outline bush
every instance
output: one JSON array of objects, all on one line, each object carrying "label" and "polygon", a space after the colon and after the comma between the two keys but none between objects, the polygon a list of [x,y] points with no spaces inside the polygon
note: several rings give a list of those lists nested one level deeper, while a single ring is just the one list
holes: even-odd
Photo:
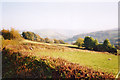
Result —
[{"label": "bush", "polygon": [[54,43],[59,44],[60,43],[59,40],[54,39]]},{"label": "bush", "polygon": [[5,39],[11,40],[16,39],[22,39],[22,38],[18,31],[12,28],[11,27],[11,31],[3,29],[1,32],[2,32],[2,35],[4,38]]},{"label": "bush", "polygon": [[26,31],[28,32],[22,32],[22,34],[23,38],[34,41],[43,42],[43,40],[39,35],[32,32]]},{"label": "bush", "polygon": [[[84,40],[84,46],[86,49],[98,51],[104,51],[115,54],[116,52],[117,54],[117,49],[113,46],[115,45],[111,45],[110,41],[107,39],[104,40],[103,44],[99,44],[97,39],[94,40],[92,37],[86,36]],[[77,44],[77,43],[76,42],[76,44]]]},{"label": "bush", "polygon": [[117,53],[117,49],[113,46],[115,45],[111,45],[110,41],[107,39],[105,40],[104,40],[103,44],[104,48],[104,52],[105,51],[112,53]]},{"label": "bush", "polygon": [[97,48],[98,44],[99,44],[97,39],[95,39],[93,43],[93,50],[95,50],[96,52]]},{"label": "bush", "polygon": [[84,46],[86,49],[93,50],[94,46],[94,42],[95,43],[93,38],[88,36],[86,36],[84,40]]},{"label": "bush", "polygon": [[111,46],[109,46],[107,52],[114,53],[112,54],[117,53],[117,49],[115,47]]},{"label": "bush", "polygon": [[104,51],[104,47],[103,44],[98,44],[96,48],[96,51]]},{"label": "bush", "polygon": [[3,48],[8,45],[18,45],[19,43],[19,41],[17,40],[3,40],[2,43],[2,48]]},{"label": "bush", "polygon": [[9,39],[10,41],[10,34],[9,30],[8,30],[2,29],[4,30],[1,30],[2,35],[4,38],[5,39]]},{"label": "bush", "polygon": [[60,45],[61,44],[65,44],[65,43],[63,40],[59,40]]},{"label": "bush", "polygon": [[50,43],[50,42],[49,38],[45,38],[45,43]]},{"label": "bush", "polygon": [[79,46],[77,47],[82,47],[84,43],[83,41],[85,40],[81,38],[78,38],[74,44],[77,45]]}]

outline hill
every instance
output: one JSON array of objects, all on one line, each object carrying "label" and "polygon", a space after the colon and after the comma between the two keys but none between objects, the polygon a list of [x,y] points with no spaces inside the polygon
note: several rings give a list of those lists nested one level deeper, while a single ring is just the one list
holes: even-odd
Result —
[{"label": "hill", "polygon": [[80,38],[84,38],[86,36],[90,36],[96,39],[99,39],[97,40],[101,43],[102,42],[107,38],[110,40],[111,44],[117,44],[118,42],[117,38],[118,40],[118,29],[117,28],[115,29],[102,31],[93,32],[81,34],[76,35],[71,38],[65,40],[65,42],[73,43],[71,42],[76,41],[80,36]]},{"label": "hill", "polygon": [[35,33],[39,34],[42,38],[46,38],[47,37],[51,39],[67,39],[68,37],[64,35],[63,35],[60,33],[54,30],[44,29],[40,30],[34,30]]},{"label": "hill", "polygon": [[[114,75],[114,77],[117,73],[118,69],[117,61],[118,57],[115,55],[105,52],[98,52],[86,50],[78,49],[74,48],[70,48],[65,45],[60,45],[48,44],[48,43],[46,44],[38,42],[31,41],[27,40],[22,40],[24,41],[21,41],[17,44],[16,45],[10,44],[5,47],[5,52],[6,54],[6,50],[11,52],[12,49],[13,51],[13,57],[14,57],[14,54],[18,52],[21,53],[21,57],[19,55],[18,57],[20,61],[13,60],[22,64],[21,62],[25,61],[24,64],[25,64],[24,66],[28,71],[29,66],[32,66],[31,64],[28,63],[34,63],[35,61],[35,65],[32,65],[35,66],[35,70],[37,70],[36,68],[39,66],[34,59],[40,60],[38,59],[40,59],[44,60],[45,63],[48,62],[50,67],[48,68],[52,69],[51,68],[55,70],[56,72],[56,68],[60,68],[59,70],[64,67],[64,71],[73,71],[75,69],[81,70],[86,73],[85,69],[86,70],[87,68],[87,73],[91,73],[89,75],[95,76],[91,74],[97,71],[97,73],[99,72],[101,77],[101,73],[107,74],[106,73],[106,72],[111,73],[111,71]],[[77,65],[76,64],[82,67],[80,69],[75,66]],[[30,57],[28,56],[33,57],[35,56],[37,58],[28,58]],[[68,73],[66,73],[65,75],[67,78]],[[20,58],[22,57],[22,56],[23,55],[27,57]],[[18,65],[18,68],[23,68]],[[30,72],[34,74],[34,70],[33,68],[33,72]],[[45,73],[43,71],[41,74],[43,74]],[[48,77],[50,75],[45,74]],[[107,60],[110,58],[111,58],[111,60]],[[46,60],[50,60],[51,61],[45,61]],[[68,66],[69,67],[70,66],[70,70],[69,70]],[[44,57],[48,57],[45,59],[44,58]],[[72,72],[69,74],[72,75]],[[34,60],[33,62],[30,60]],[[45,67],[41,67],[41,69],[43,68]],[[50,73],[51,71],[50,69],[50,71],[48,70]],[[55,60],[52,61],[52,59],[53,59]],[[12,59],[16,59],[14,58],[12,58]],[[23,61],[20,60],[24,59],[23,60]],[[9,64],[8,62],[7,66]],[[73,65],[70,65],[71,63]],[[7,74],[4,75],[7,76]],[[75,76],[77,76],[76,73]],[[98,76],[100,75],[98,74],[97,74]],[[42,65],[44,66],[43,63]],[[91,70],[90,72],[88,71]],[[73,67],[74,65],[75,67]],[[44,71],[44,69],[42,70]],[[41,73],[37,73],[39,74]],[[80,77],[82,77],[81,75]],[[10,50],[7,50],[8,49]],[[4,50],[3,51],[4,53]],[[9,57],[9,54],[8,55]],[[89,58],[90,57],[92,58]],[[26,61],[27,60],[29,61]],[[21,72],[20,73],[21,75]]]},{"label": "hill", "polygon": [[65,40],[72,37],[73,36],[84,32],[88,32],[86,31],[76,30],[72,30],[58,29],[41,29],[39,30],[31,30],[34,32],[38,34],[42,37],[44,38],[49,37],[47,38],[54,39],[55,38],[56,39],[60,39]]}]

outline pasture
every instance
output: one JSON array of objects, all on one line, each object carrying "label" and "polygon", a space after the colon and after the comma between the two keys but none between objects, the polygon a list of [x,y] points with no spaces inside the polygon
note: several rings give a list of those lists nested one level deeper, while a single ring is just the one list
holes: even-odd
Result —
[{"label": "pasture", "polygon": [[[39,48],[32,51],[36,54],[34,54],[38,59],[40,55],[41,56],[48,56],[56,58],[60,58],[64,59],[73,63],[78,63],[78,64],[92,68],[96,70],[101,70],[105,72],[111,73],[112,72],[115,76],[118,72],[118,56],[111,54],[110,54],[106,52],[98,52],[86,50],[76,49],[65,47],[66,46],[70,46],[74,47],[72,46],[77,47],[74,45],[70,45],[64,44],[66,45],[62,44],[64,45],[54,44],[43,43],[31,41],[24,40],[26,41],[23,42],[28,43],[32,43],[44,45],[48,45],[45,47],[51,48],[49,49],[45,49],[44,47],[44,50],[39,50],[42,48]],[[110,59],[110,60],[107,59],[111,58]]]}]

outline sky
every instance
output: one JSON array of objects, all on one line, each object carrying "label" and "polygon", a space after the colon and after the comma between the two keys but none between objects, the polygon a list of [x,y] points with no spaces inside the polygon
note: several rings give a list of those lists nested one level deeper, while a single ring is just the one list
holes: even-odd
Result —
[{"label": "sky", "polygon": [[2,18],[1,20],[2,22],[0,26],[2,26],[2,28],[9,29],[12,27],[19,30],[29,30],[48,29],[55,29],[72,30],[76,30],[85,31],[83,30],[89,31],[93,31],[106,30],[116,28],[118,27],[118,2],[97,2],[93,1],[89,2],[75,2],[77,1],[69,2],[56,2],[54,1],[50,2],[46,2],[42,1],[44,2],[4,2],[0,3],[3,6],[0,6],[2,10],[1,9]]}]

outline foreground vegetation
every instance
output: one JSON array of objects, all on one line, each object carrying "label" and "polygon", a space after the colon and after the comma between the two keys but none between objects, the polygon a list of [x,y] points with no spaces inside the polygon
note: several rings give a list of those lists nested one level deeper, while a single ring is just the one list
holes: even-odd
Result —
[{"label": "foreground vegetation", "polygon": [[[77,63],[84,66],[88,66],[93,68],[97,70],[97,69],[101,69],[103,71],[111,73],[109,72],[111,72],[115,74],[117,74],[118,68],[118,64],[117,66],[118,63],[117,58],[118,60],[117,56],[104,54],[95,53],[89,52],[84,52],[80,51],[82,52],[38,52],[38,55],[36,56],[40,55],[49,56],[58,58],[59,57],[67,60],[74,63]],[[108,59],[110,58],[113,59],[109,61]]]},{"label": "foreground vegetation", "polygon": [[[20,43],[18,47],[18,45],[8,46],[6,48],[13,49],[15,49],[13,50],[17,52],[17,51],[22,52],[23,52],[24,55],[35,56],[39,59],[39,57],[44,56],[49,56],[51,57],[64,59],[73,63],[77,63],[83,66],[86,66],[92,68],[96,70],[99,70],[110,73],[112,72],[115,76],[117,74],[118,70],[118,56],[105,52],[98,52],[86,50],[73,49],[69,48],[56,45],[54,45],[50,44],[50,45],[37,42],[28,41],[28,44],[25,40],[25,42],[21,43],[21,46]],[[111,60],[108,59],[110,58]],[[32,51],[31,49],[32,47]]]},{"label": "foreground vegetation", "polygon": [[110,78],[114,79],[115,78],[114,75],[113,75],[109,73],[105,73],[101,71],[96,71],[93,69],[86,67],[81,66],[78,64],[71,63],[65,60],[63,60],[59,58],[55,59],[57,58],[46,57],[42,57],[39,59],[32,56],[26,56],[18,52],[14,52],[11,50],[5,48],[2,50],[3,54],[3,63],[4,63],[2,67],[3,67],[3,73],[2,77],[5,78],[80,78],[80,79],[84,78],[88,79],[91,78],[106,79]]}]

